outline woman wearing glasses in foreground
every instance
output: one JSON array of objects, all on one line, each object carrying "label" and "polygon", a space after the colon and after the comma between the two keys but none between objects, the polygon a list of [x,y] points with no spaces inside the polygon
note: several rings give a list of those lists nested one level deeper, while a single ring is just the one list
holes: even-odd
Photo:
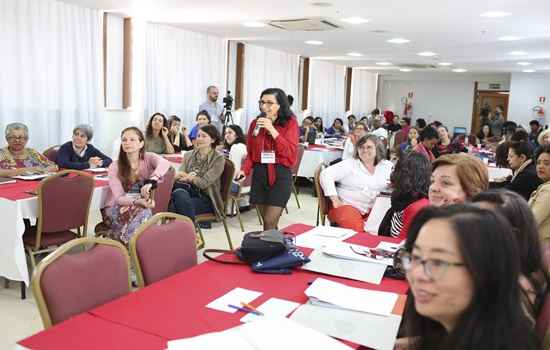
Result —
[{"label": "woman wearing glasses in foreground", "polygon": [[539,349],[540,345],[532,327],[523,310],[518,285],[520,261],[514,234],[505,218],[491,211],[467,205],[454,205],[444,208],[429,207],[423,210],[414,220],[405,245],[406,252],[402,255],[402,262],[410,287],[404,319],[407,344],[398,345],[398,349],[455,349],[482,349],[486,350]]}]

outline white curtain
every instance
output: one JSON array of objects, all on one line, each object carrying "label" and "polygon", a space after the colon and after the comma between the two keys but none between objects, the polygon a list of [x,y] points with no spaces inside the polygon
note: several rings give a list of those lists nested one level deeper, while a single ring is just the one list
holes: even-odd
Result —
[{"label": "white curtain", "polygon": [[259,114],[259,108],[258,103],[261,92],[267,88],[280,88],[288,95],[292,95],[295,100],[292,108],[297,116],[299,111],[298,100],[299,70],[299,56],[279,51],[246,44],[245,49],[244,78],[244,97],[245,101],[244,108],[244,115],[240,122],[241,126],[246,129],[251,121]]},{"label": "white curtain", "polygon": [[101,58],[102,12],[50,0],[0,0],[0,40],[2,51],[0,58],[0,131],[4,132],[6,124],[16,121],[25,123],[29,128],[29,146],[41,151],[49,146],[67,141],[77,123],[88,123],[93,125],[99,136],[101,127],[100,123],[102,111]]},{"label": "white curtain", "polygon": [[145,91],[144,104],[146,121],[154,112],[161,112],[167,116],[175,114],[182,118],[182,124],[190,127],[195,124],[195,117],[199,110],[199,106],[206,100],[206,88],[212,84],[219,88],[220,94],[218,102],[221,103],[225,93],[227,45],[227,41],[218,37],[188,31],[165,25],[153,24],[147,24],[145,50]]},{"label": "white curtain", "polygon": [[369,115],[372,110],[376,108],[377,82],[377,74],[358,69],[353,69],[352,74],[352,84],[351,107],[351,112],[359,118],[365,115]]},{"label": "white curtain", "polygon": [[313,117],[321,117],[325,127],[330,127],[334,119],[338,117],[343,118],[345,113],[345,79],[346,67],[323,61],[311,59],[310,63],[309,82],[309,108]]}]

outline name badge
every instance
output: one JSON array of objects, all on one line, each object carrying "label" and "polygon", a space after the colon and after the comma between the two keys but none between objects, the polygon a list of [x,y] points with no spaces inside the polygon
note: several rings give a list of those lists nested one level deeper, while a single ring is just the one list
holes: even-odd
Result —
[{"label": "name badge", "polygon": [[261,153],[261,163],[264,164],[271,164],[275,163],[275,152],[271,151],[265,151]]}]

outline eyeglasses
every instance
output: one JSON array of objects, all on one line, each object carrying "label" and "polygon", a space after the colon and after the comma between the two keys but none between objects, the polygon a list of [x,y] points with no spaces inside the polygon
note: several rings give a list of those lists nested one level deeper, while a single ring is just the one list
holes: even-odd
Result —
[{"label": "eyeglasses", "polygon": [[25,136],[8,136],[7,139],[9,141],[23,141],[27,139],[27,137]]},{"label": "eyeglasses", "polygon": [[436,280],[442,278],[445,274],[449,267],[454,266],[460,267],[466,264],[462,263],[449,262],[438,259],[426,259],[424,260],[419,257],[408,252],[404,252],[400,256],[403,268],[407,272],[420,265],[422,265],[425,274],[431,279]]},{"label": "eyeglasses", "polygon": [[259,106],[261,107],[263,105],[268,105],[266,106],[270,107],[277,104],[277,103],[269,101],[265,101],[259,100],[261,101],[258,101]]}]

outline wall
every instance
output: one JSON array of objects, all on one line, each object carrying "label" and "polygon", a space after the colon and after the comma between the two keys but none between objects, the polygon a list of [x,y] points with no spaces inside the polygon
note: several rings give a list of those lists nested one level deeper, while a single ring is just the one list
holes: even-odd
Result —
[{"label": "wall", "polygon": [[143,113],[139,113],[136,111],[108,110],[104,112],[103,127],[101,131],[97,129],[94,137],[93,144],[106,154],[112,157],[113,145],[114,141],[120,137],[120,132],[125,128],[131,126],[137,126],[143,130],[144,124],[143,117]]},{"label": "wall", "polygon": [[[537,73],[513,73],[511,79],[511,85],[509,109],[509,115],[511,119],[526,127],[530,120],[536,119],[536,113],[531,110],[534,106],[540,106],[545,110],[546,114],[544,121],[546,124],[550,119],[549,115],[550,111],[550,73],[541,74]],[[541,104],[538,97],[546,97],[546,102]]]},{"label": "wall", "polygon": [[379,90],[378,105],[381,110],[390,110],[399,115],[403,114],[403,99],[412,90],[413,119],[423,118],[429,121],[439,120],[451,130],[456,126],[470,128],[473,104],[474,87],[475,81],[479,82],[479,89],[487,89],[489,83],[500,83],[503,90],[508,90],[510,86],[510,74],[454,74],[439,73],[410,73],[380,74],[379,79]]}]

